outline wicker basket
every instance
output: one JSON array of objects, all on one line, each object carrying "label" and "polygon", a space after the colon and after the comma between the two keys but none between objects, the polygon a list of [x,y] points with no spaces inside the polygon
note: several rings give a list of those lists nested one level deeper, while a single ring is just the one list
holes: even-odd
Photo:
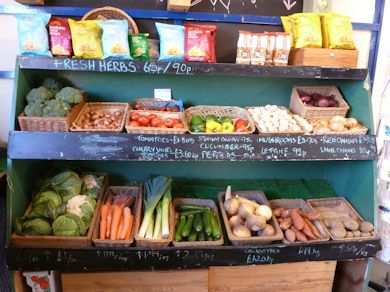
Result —
[{"label": "wicker basket", "polygon": [[22,131],[29,131],[52,132],[69,132],[72,124],[81,110],[85,104],[84,100],[83,102],[79,103],[72,107],[71,111],[69,113],[66,117],[38,117],[26,116],[24,112],[19,115],[18,118],[19,124]]},{"label": "wicker basket", "polygon": [[[209,207],[214,210],[216,215],[217,223],[221,232],[221,236],[219,240],[211,241],[191,241],[193,242],[185,241],[180,242],[173,240],[173,245],[176,247],[193,247],[214,246],[223,245],[224,241],[221,223],[219,217],[218,207],[213,200],[204,199],[182,198],[174,199],[173,204],[175,208],[182,204],[186,204],[198,206]],[[175,223],[179,222],[179,216],[175,217]],[[173,232],[176,233],[176,230]]]},{"label": "wicker basket", "polygon": [[[313,134],[318,135],[324,134],[326,135],[330,134],[339,135],[364,135],[367,133],[368,129],[369,128],[364,127],[363,125],[359,124],[360,128],[356,129],[346,130],[348,131],[336,132],[332,132],[334,131],[328,132],[323,132],[313,129]],[[317,121],[313,119],[312,120],[308,120],[309,123],[313,125]],[[328,118],[327,120],[329,120]]]},{"label": "wicker basket", "polygon": [[[237,237],[233,234],[228,221],[228,217],[224,208],[224,202],[225,192],[219,192],[218,195],[219,204],[226,231],[229,239],[234,246],[249,245],[263,245],[272,243],[274,241],[279,241],[284,238],[283,233],[281,229],[275,216],[273,214],[271,221],[267,223],[271,225],[275,228],[275,235],[267,237],[254,236],[247,238],[241,238]],[[266,205],[270,207],[270,205],[262,191],[238,191],[233,193],[235,194],[248,199],[253,200],[260,204]]]},{"label": "wicker basket", "polygon": [[148,239],[138,236],[138,234],[140,227],[142,223],[143,216],[140,214],[143,214],[143,207],[141,203],[141,208],[139,208],[139,213],[140,215],[138,216],[139,220],[137,221],[136,228],[136,236],[135,234],[136,245],[137,247],[154,248],[167,247],[173,240],[175,228],[175,213],[173,205],[171,201],[169,208],[169,238],[167,239]]},{"label": "wicker basket", "polygon": [[[306,133],[298,121],[297,122],[298,125],[301,129],[301,131],[295,132],[290,131],[280,132],[263,132],[251,113],[250,112],[249,110],[256,108],[254,107],[248,107],[244,108],[248,111],[248,113],[253,121],[257,129],[257,131],[260,135],[264,135],[281,134],[295,134],[297,135]],[[289,112],[289,109],[283,106],[278,106],[279,109],[284,109]],[[292,119],[296,120],[295,118]]]},{"label": "wicker basket", "polygon": [[[272,209],[280,208],[289,209],[293,209],[295,208],[300,209],[303,211],[308,212],[312,211],[311,207],[302,199],[275,199],[277,200],[273,200],[269,201],[270,205],[271,205]],[[321,234],[324,238],[322,239],[310,240],[308,239],[309,242],[318,242],[329,241],[330,239],[330,235],[327,229],[321,220],[317,220],[313,221],[313,223],[317,228]],[[302,242],[295,242],[290,244],[302,244]]]},{"label": "wicker basket", "polygon": [[[104,194],[108,184],[108,174],[98,173],[94,175],[104,176],[104,181],[100,192],[98,196],[96,207],[91,221],[90,226],[85,236],[56,236],[22,235],[17,234],[13,231],[11,238],[11,245],[17,247],[49,248],[75,248],[91,246],[91,241],[93,232],[96,224],[98,224],[98,214],[100,214],[100,208]],[[32,209],[32,204],[31,202],[24,214],[26,216],[31,213]]]},{"label": "wicker basket", "polygon": [[[340,92],[336,86],[294,86],[292,90],[289,108],[293,113],[297,114],[306,119],[330,118],[337,115],[345,117],[350,107],[343,98]],[[308,106],[303,103],[298,94],[298,90],[301,90],[309,94],[316,93],[320,94],[325,96],[334,95],[339,104],[338,107],[320,107]]]},{"label": "wicker basket", "polygon": [[[185,134],[187,131],[187,125],[184,119],[184,114],[177,112],[163,112],[149,111],[145,111],[129,110],[126,117],[126,121],[125,128],[128,133],[139,134]],[[131,113],[135,113],[133,112],[137,112],[141,115],[145,115],[154,114],[162,119],[169,118],[173,118],[178,119],[183,123],[184,128],[169,128],[147,127],[133,127],[129,125]]]},{"label": "wicker basket", "polygon": [[194,134],[202,134],[200,135],[209,134],[224,134],[243,135],[252,133],[256,130],[255,125],[251,117],[245,109],[235,106],[196,106],[186,109],[184,113],[187,125],[189,125],[192,115],[198,115],[203,118],[207,115],[215,115],[218,119],[224,116],[228,117],[234,121],[238,119],[242,119],[248,121],[248,132],[221,132],[215,133],[197,132],[193,132],[189,130],[189,133]]},{"label": "wicker basket", "polygon": [[101,20],[114,19],[123,20],[123,19],[127,20],[129,28],[129,34],[137,34],[139,31],[137,26],[135,22],[132,17],[130,17],[127,13],[120,9],[114,7],[106,6],[105,7],[97,8],[90,11],[82,17],[82,20]]},{"label": "wicker basket", "polygon": [[[130,104],[131,109],[136,109],[135,105],[140,104],[143,106],[148,107],[162,107],[166,105],[167,103],[167,101],[155,98],[140,98],[133,100]],[[177,102],[173,100],[169,101],[174,103]],[[155,111],[159,111],[161,110],[157,110]],[[141,108],[140,110],[142,110]]]},{"label": "wicker basket", "polygon": [[[80,132],[122,132],[125,124],[126,113],[127,113],[129,106],[127,103],[107,102],[89,102],[84,105],[82,109],[78,114],[76,119],[75,119],[71,128],[70,129],[71,131]],[[91,111],[95,111],[97,110],[104,110],[110,112],[111,114],[117,111],[122,111],[123,113],[121,124],[117,128],[109,129],[85,129],[80,126],[82,120],[85,113]]]},{"label": "wicker basket", "polygon": [[[351,218],[356,219],[359,223],[364,221],[360,215],[344,197],[336,197],[334,198],[312,199],[307,200],[308,205],[315,211],[322,215],[324,219],[328,218],[325,213],[322,212],[317,208],[322,207],[328,207],[332,208],[337,207],[344,211],[342,213],[347,213]],[[339,241],[349,241],[358,240],[371,239],[377,237],[374,235],[367,237],[345,238],[335,238],[330,234],[332,240]]]},{"label": "wicker basket", "polygon": [[99,239],[100,225],[100,211],[98,214],[97,222],[96,222],[92,237],[92,241],[95,246],[106,247],[129,247],[134,240],[136,222],[139,220],[139,212],[137,212],[142,203],[142,192],[140,187],[132,186],[111,186],[107,188],[103,202],[107,202],[106,201],[109,195],[112,192],[114,196],[125,193],[129,196],[136,197],[133,205],[131,208],[131,213],[134,217],[134,220],[130,238],[129,240],[109,240],[107,239],[103,240]]}]

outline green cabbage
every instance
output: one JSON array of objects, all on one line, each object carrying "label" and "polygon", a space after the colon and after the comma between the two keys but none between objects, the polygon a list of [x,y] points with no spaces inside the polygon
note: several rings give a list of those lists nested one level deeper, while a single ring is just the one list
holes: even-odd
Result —
[{"label": "green cabbage", "polygon": [[96,199],[97,199],[103,184],[104,179],[103,175],[98,177],[93,175],[85,175],[82,179],[83,183],[81,193],[82,195],[91,196]]},{"label": "green cabbage", "polygon": [[67,202],[67,201],[75,196],[79,195],[81,191],[82,181],[78,175],[77,173],[70,171],[65,171],[58,174],[52,178],[51,182],[51,186],[55,192],[57,192],[62,198],[63,202]]},{"label": "green cabbage", "polygon": [[57,218],[53,223],[52,228],[53,226],[53,234],[57,236],[83,236],[86,234],[87,228],[83,221],[82,222],[81,218],[74,214],[68,213],[69,214],[62,215]]},{"label": "green cabbage", "polygon": [[33,208],[31,213],[27,217],[28,219],[43,217],[53,220],[55,220],[60,214],[64,213],[64,208],[62,204],[62,197],[52,190],[47,190],[49,191],[44,191],[39,193],[34,197],[33,202]]},{"label": "green cabbage", "polygon": [[50,224],[46,219],[42,218],[33,218],[35,219],[28,220],[23,223],[22,228],[22,233],[26,235],[51,235],[52,233],[52,229]]}]

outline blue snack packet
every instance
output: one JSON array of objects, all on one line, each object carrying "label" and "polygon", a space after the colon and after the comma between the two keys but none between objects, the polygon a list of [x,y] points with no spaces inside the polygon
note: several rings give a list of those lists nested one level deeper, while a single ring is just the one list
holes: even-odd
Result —
[{"label": "blue snack packet", "polygon": [[21,55],[40,56],[44,56],[53,57],[49,50],[48,33],[46,26],[50,20],[51,14],[21,14],[16,16],[18,23],[18,33],[20,53]]},{"label": "blue snack packet", "polygon": [[128,39],[128,22],[125,20],[119,20],[112,19],[102,22],[97,23],[101,28],[103,32],[102,34],[103,58],[112,58],[131,59],[129,46]]},{"label": "blue snack packet", "polygon": [[160,39],[160,54],[159,61],[184,61],[184,48],[185,34],[185,30],[184,26],[179,25],[175,25],[160,23],[156,22],[156,26]]}]

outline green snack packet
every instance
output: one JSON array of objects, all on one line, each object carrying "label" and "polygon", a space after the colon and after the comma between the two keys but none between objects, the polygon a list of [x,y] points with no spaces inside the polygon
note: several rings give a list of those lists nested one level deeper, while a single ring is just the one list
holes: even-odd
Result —
[{"label": "green snack packet", "polygon": [[149,51],[148,42],[147,42],[149,34],[147,33],[139,33],[137,34],[133,34],[129,36],[130,40],[130,49],[131,57],[135,60],[149,61],[150,60],[149,55]]}]

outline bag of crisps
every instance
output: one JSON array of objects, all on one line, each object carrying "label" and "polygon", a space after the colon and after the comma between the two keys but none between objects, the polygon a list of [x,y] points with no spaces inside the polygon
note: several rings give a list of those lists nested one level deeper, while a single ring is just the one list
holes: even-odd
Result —
[{"label": "bag of crisps", "polygon": [[179,62],[184,60],[184,26],[179,25],[175,25],[160,23],[156,22],[156,26],[160,39],[160,56],[159,61],[179,61]]},{"label": "bag of crisps", "polygon": [[111,19],[102,22],[98,22],[99,27],[102,29],[102,41],[103,51],[104,55],[103,58],[112,58],[131,59],[130,54],[128,39],[128,22],[125,20],[121,20]]},{"label": "bag of crisps", "polygon": [[99,20],[93,20],[75,21],[71,19],[68,19],[71,31],[72,39],[72,44],[75,57],[82,58],[103,58],[102,37],[102,31],[98,24]]},{"label": "bag of crisps", "polygon": [[185,30],[185,61],[196,62],[203,62],[216,63],[216,31],[217,27],[213,25],[184,24]]},{"label": "bag of crisps", "polygon": [[49,50],[48,33],[46,27],[50,19],[51,15],[49,14],[40,14],[22,14],[16,15],[18,22],[18,33],[20,53],[21,55],[25,55],[46,56],[53,57]]},{"label": "bag of crisps", "polygon": [[49,38],[50,48],[53,56],[65,56],[69,57],[72,56],[72,51],[71,34],[69,24],[67,18],[53,17],[50,20],[48,27],[49,27]]},{"label": "bag of crisps", "polygon": [[324,41],[323,42],[325,48],[338,49],[355,49],[353,38],[353,30],[351,22],[349,17],[335,14],[333,13],[325,13],[321,16],[322,24]]},{"label": "bag of crisps", "polygon": [[130,43],[131,55],[134,60],[138,60],[149,61],[150,59],[149,55],[148,38],[149,34],[147,33],[139,33],[137,34],[132,34],[130,37]]},{"label": "bag of crisps", "polygon": [[149,49],[148,51],[149,53],[149,57],[151,61],[156,61],[158,60],[160,56],[159,49],[159,40],[153,39],[149,39],[147,40]]},{"label": "bag of crisps", "polygon": [[310,13],[298,13],[291,16],[294,21],[293,31],[295,48],[305,48],[309,47],[314,48],[322,48],[322,40],[321,25],[320,18],[318,14]]},{"label": "bag of crisps", "polygon": [[294,47],[294,21],[292,16],[281,16],[281,20],[283,28],[285,32],[290,34],[291,36],[292,43],[292,47]]}]

